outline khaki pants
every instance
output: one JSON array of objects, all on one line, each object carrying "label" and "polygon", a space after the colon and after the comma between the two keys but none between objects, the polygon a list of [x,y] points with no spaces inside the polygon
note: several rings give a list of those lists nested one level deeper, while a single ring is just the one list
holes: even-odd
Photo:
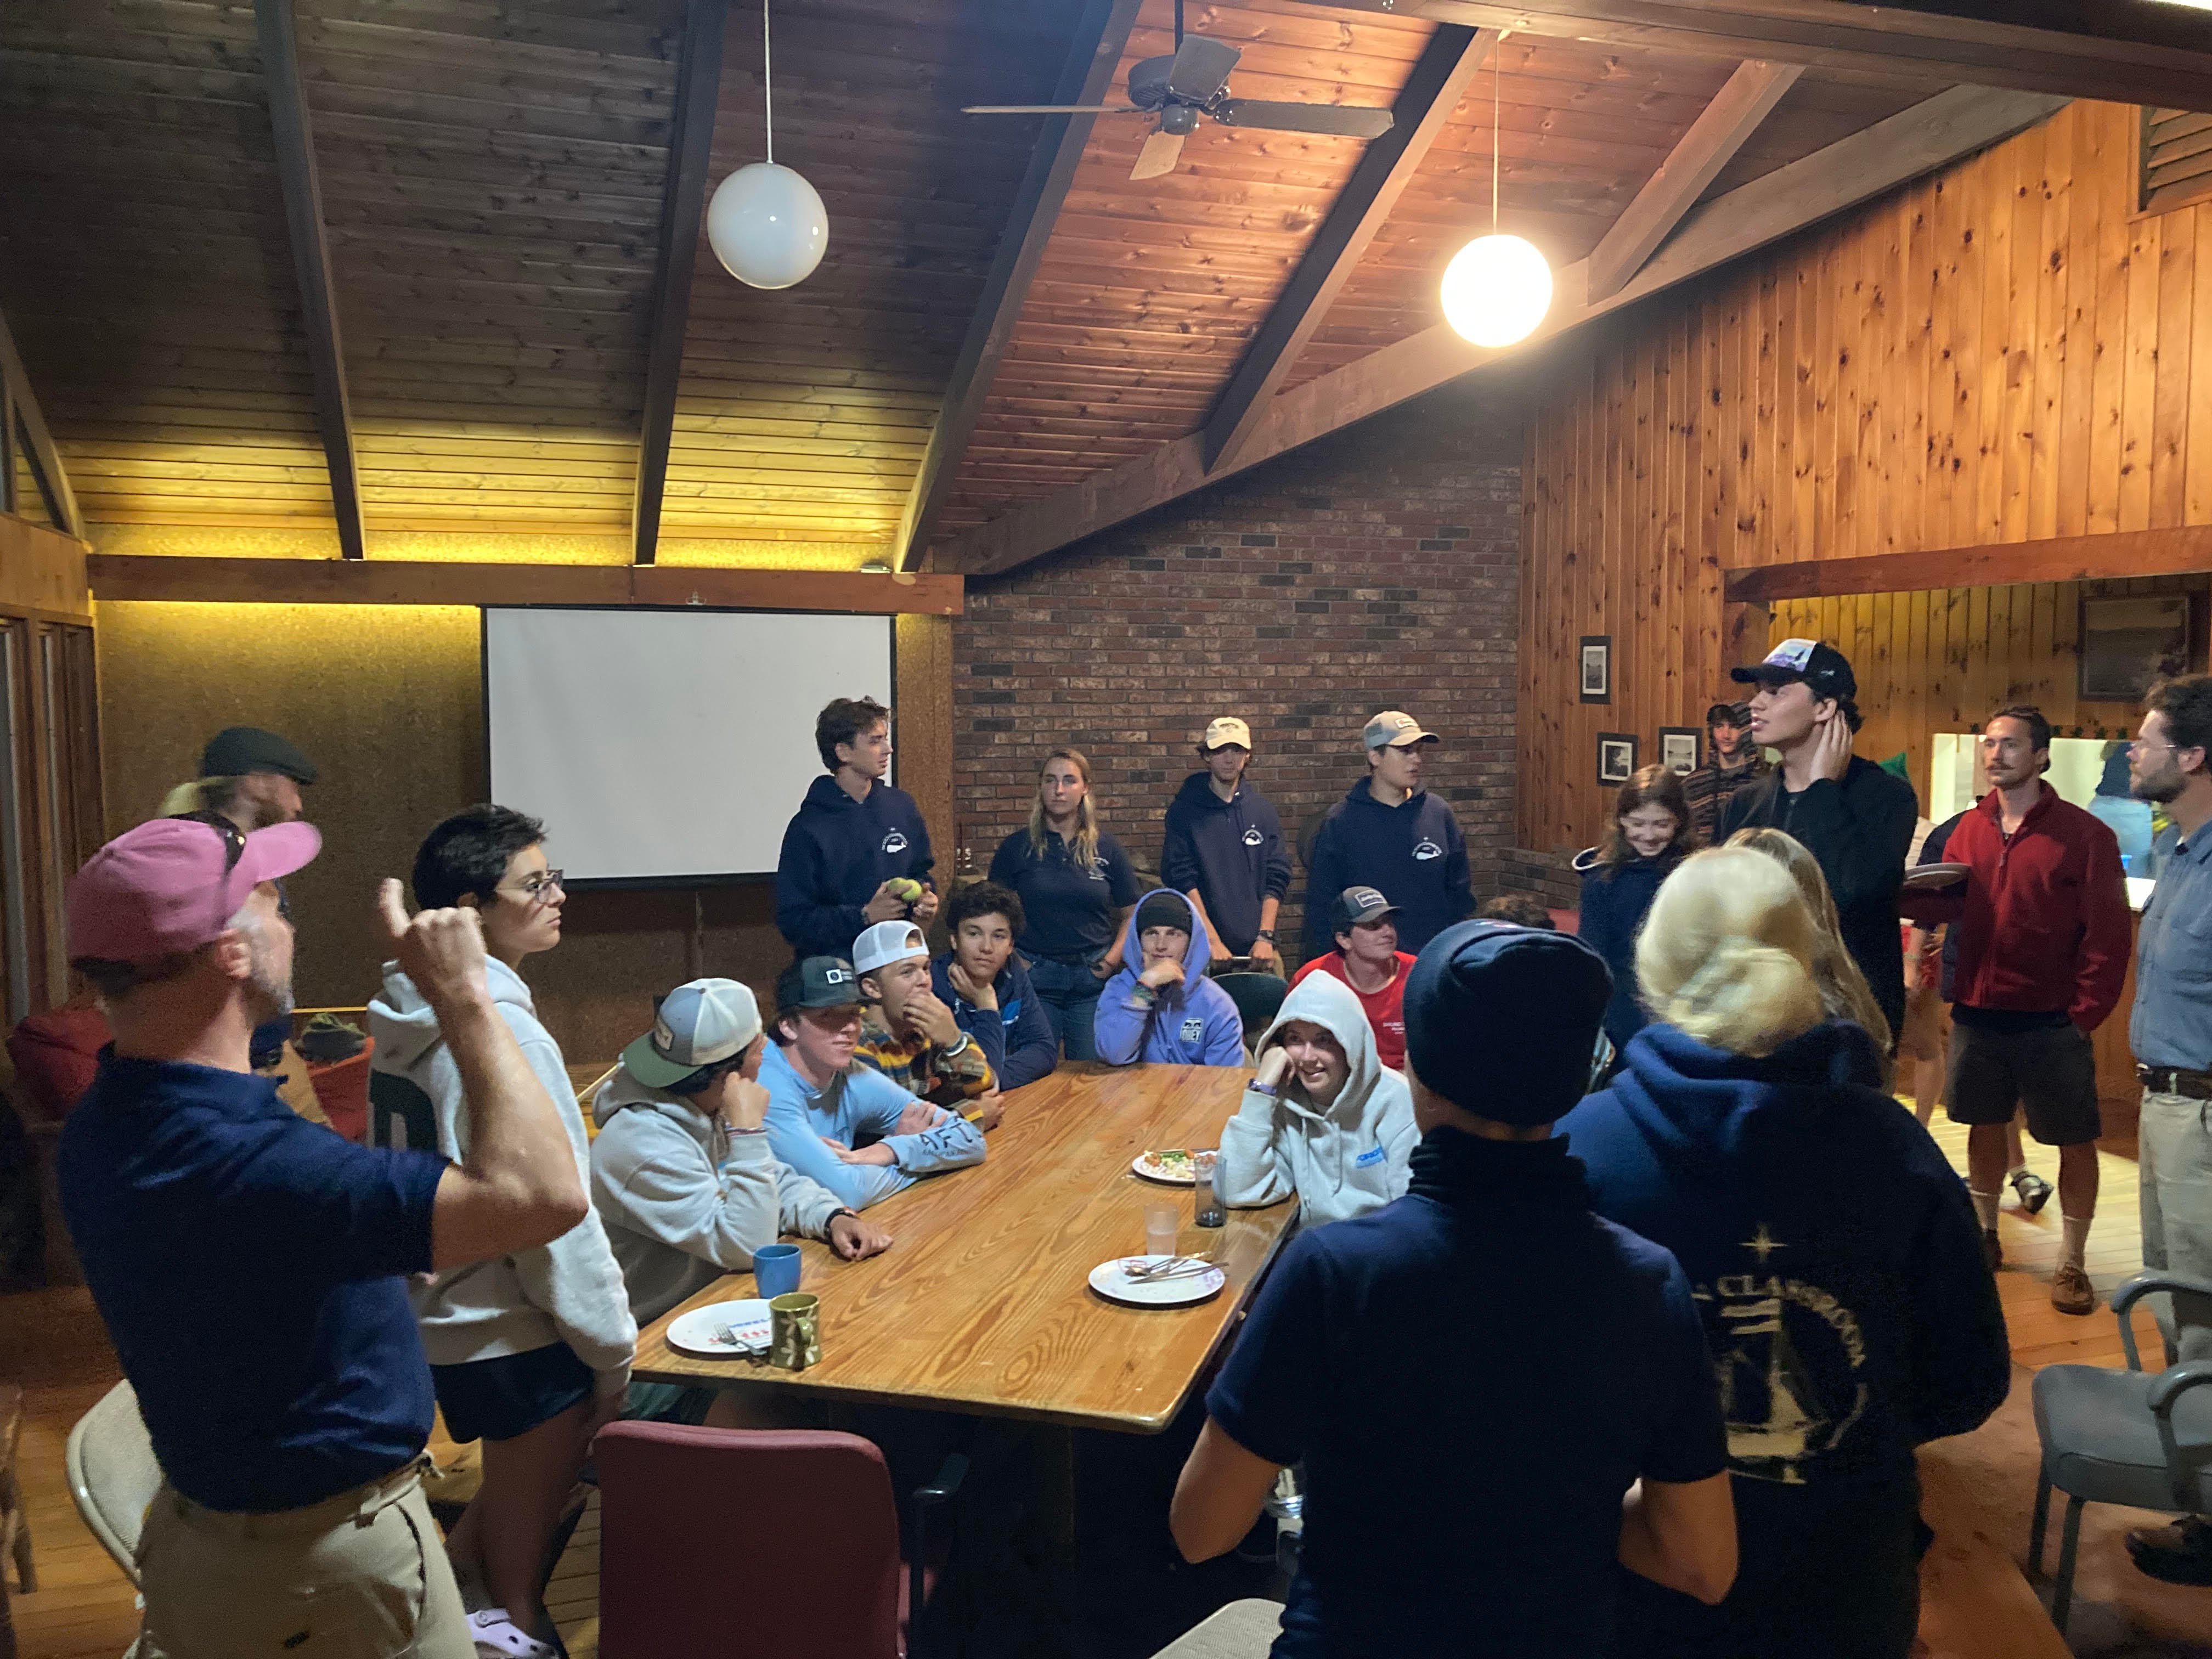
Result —
[{"label": "khaki pants", "polygon": [[[2143,1268],[2212,1282],[2212,1102],[2146,1090],[2142,1096],[2139,1131],[2139,1188]],[[2212,1297],[2160,1295],[2151,1298],[2167,1349],[2168,1362],[2212,1358]]]},{"label": "khaki pants", "polygon": [[421,1491],[419,1463],[379,1481],[302,1510],[257,1516],[204,1510],[163,1484],[149,1508],[137,1553],[145,1607],[137,1659],[473,1659],[474,1646],[441,1540]]}]

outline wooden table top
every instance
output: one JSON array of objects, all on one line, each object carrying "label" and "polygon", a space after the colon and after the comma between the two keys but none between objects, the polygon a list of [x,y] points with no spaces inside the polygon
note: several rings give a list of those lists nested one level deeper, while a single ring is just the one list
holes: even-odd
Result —
[{"label": "wooden table top", "polygon": [[[1148,1148],[1215,1146],[1246,1080],[1240,1068],[1147,1065],[1120,1070],[1070,1066],[1007,1096],[1005,1122],[990,1135],[983,1164],[921,1180],[866,1212],[896,1236],[891,1249],[864,1262],[842,1262],[822,1242],[801,1239],[802,1289],[820,1297],[823,1363],[797,1374],[746,1359],[694,1358],[666,1344],[669,1322],[690,1309],[757,1295],[750,1273],[729,1274],[641,1332],[635,1376],[660,1382],[767,1384],[852,1400],[1150,1434],[1169,1425],[1236,1321],[1297,1213],[1289,1200],[1263,1210],[1231,1210],[1225,1228],[1196,1228],[1190,1190],[1146,1182],[1131,1173],[1131,1160]],[[1102,1261],[1143,1252],[1146,1205],[1175,1201],[1183,1216],[1179,1249],[1211,1255],[1228,1281],[1211,1302],[1179,1309],[1134,1309],[1106,1302],[1088,1288],[1087,1275]]]}]

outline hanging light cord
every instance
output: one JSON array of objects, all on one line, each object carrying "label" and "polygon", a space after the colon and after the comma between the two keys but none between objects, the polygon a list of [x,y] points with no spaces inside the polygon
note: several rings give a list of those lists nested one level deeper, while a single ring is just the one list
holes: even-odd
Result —
[{"label": "hanging light cord", "polygon": [[763,0],[763,80],[767,134],[766,139],[767,160],[769,164],[774,164],[773,112],[771,40],[769,24],[769,0]]},{"label": "hanging light cord", "polygon": [[1492,146],[1493,180],[1493,235],[1498,233],[1499,223],[1499,154],[1500,106],[1502,100],[1502,51],[1504,42],[1511,31],[1500,31],[1493,47],[1493,143]]}]

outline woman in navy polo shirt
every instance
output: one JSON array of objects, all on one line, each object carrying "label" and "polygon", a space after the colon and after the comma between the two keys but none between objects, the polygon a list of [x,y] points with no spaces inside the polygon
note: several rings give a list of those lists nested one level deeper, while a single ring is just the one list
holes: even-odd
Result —
[{"label": "woman in navy polo shirt", "polygon": [[1135,872],[1118,841],[1099,830],[1090,791],[1091,763],[1079,750],[1064,747],[1053,750],[1044,761],[1028,825],[1002,841],[991,862],[989,878],[1014,890],[1021,901],[1026,921],[1017,946],[1029,965],[1031,985],[1068,1059],[1094,1060],[1093,1019],[1103,982],[1121,968],[1123,923],[1140,892]]}]

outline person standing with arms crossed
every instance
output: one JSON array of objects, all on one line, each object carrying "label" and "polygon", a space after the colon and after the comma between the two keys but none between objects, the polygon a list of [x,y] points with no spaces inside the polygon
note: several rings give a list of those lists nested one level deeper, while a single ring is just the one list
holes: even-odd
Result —
[{"label": "person standing with arms crossed", "polygon": [[1947,1097],[1952,1121],[1969,1125],[1969,1186],[1991,1268],[2002,1262],[1996,1225],[2008,1161],[2005,1127],[2021,1106],[2034,1139],[2059,1149],[2063,1249],[2050,1288],[2052,1305],[2064,1314],[2087,1315],[2098,1304],[2084,1261],[2100,1182],[2096,1140],[2101,1130],[2092,1034],[2116,1007],[2127,969],[2131,933],[2116,838],[2107,827],[2045,785],[2051,728],[2038,709],[2016,705],[2000,711],[1985,723],[1979,748],[1991,789],[1947,838],[1946,859],[1969,867],[1963,882],[1941,890],[1907,893],[1901,904],[1907,916],[1924,925],[1948,922],[1958,943]]},{"label": "person standing with arms crossed", "polygon": [[1292,872],[1279,816],[1264,796],[1242,781],[1251,756],[1250,728],[1241,718],[1222,717],[1208,724],[1198,749],[1206,769],[1190,775],[1167,810],[1161,870],[1164,884],[1186,894],[1206,936],[1214,964],[1245,957],[1255,970],[1281,972],[1275,933],[1278,912]]}]

